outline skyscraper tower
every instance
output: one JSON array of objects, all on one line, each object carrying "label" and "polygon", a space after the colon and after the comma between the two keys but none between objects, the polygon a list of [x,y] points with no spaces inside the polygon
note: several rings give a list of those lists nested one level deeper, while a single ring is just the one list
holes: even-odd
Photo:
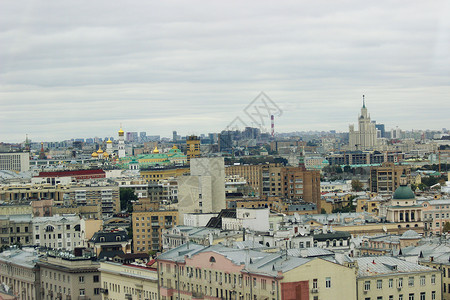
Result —
[{"label": "skyscraper tower", "polygon": [[118,132],[119,137],[118,148],[118,154],[119,158],[121,158],[125,157],[125,149],[124,136],[124,132],[122,128],[122,126]]},{"label": "skyscraper tower", "polygon": [[349,146],[351,150],[372,150],[376,146],[377,142],[377,132],[375,127],[375,123],[371,122],[370,116],[365,105],[365,99],[363,94],[363,105],[361,109],[361,113],[358,119],[358,131],[354,131],[354,125],[349,125]]}]

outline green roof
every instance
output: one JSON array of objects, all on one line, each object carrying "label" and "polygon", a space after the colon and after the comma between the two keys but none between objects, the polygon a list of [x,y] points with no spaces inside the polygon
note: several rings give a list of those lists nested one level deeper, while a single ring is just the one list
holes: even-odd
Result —
[{"label": "green roof", "polygon": [[396,189],[393,195],[393,199],[413,199],[415,198],[415,194],[414,193],[409,186],[403,185]]}]

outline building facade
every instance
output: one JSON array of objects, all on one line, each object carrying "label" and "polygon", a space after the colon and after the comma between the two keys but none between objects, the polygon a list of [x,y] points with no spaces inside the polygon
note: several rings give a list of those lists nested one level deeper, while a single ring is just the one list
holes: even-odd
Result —
[{"label": "building facade", "polygon": [[179,221],[178,216],[178,211],[174,210],[162,210],[158,211],[134,212],[132,215],[133,241],[133,247],[134,253],[140,253],[157,252],[162,250],[163,240],[162,236],[164,228],[165,230],[177,225]]},{"label": "building facade", "polygon": [[30,154],[27,152],[12,152],[10,153],[0,153],[0,170],[6,170],[20,172],[24,172],[30,170],[29,157]]},{"label": "building facade", "polygon": [[352,150],[372,150],[377,144],[377,133],[374,122],[371,122],[370,116],[365,105],[364,98],[363,99],[363,106],[361,109],[361,113],[358,119],[358,129],[356,132],[353,125],[349,125],[349,148]]},{"label": "building facade", "polygon": [[85,255],[76,256],[63,252],[49,252],[46,257],[41,257],[37,263],[40,269],[41,291],[41,299],[51,299],[70,300],[74,299],[85,300],[98,300],[102,299],[100,291],[101,285],[99,267],[99,263],[93,260],[91,256]]}]

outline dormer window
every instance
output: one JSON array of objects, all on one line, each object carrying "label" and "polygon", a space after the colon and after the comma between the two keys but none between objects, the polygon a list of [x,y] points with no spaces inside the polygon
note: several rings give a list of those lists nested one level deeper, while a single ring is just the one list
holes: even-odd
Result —
[{"label": "dormer window", "polygon": [[104,242],[105,241],[105,237],[100,237],[100,242]]},{"label": "dormer window", "polygon": [[116,241],[121,241],[121,237],[120,236],[116,236]]},{"label": "dormer window", "polygon": [[212,255],[209,260],[209,262],[213,263],[217,261],[215,259]]}]

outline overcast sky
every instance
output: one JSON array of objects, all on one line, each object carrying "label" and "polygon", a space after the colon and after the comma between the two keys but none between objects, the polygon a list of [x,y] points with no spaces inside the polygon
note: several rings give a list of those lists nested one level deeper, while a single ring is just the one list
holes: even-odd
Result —
[{"label": "overcast sky", "polygon": [[265,92],[283,112],[275,118],[275,131],[330,130],[347,131],[349,124],[356,123],[364,93],[371,118],[389,128],[398,127],[405,130],[450,128],[450,5],[448,1],[172,1],[14,1],[2,0],[0,4],[0,142],[23,142],[26,133],[34,141],[54,141],[80,137],[115,136],[122,122],[124,131],[147,131],[148,135],[171,136],[172,129],[183,135],[222,131],[235,117],[245,118],[244,109],[261,91]]}]

